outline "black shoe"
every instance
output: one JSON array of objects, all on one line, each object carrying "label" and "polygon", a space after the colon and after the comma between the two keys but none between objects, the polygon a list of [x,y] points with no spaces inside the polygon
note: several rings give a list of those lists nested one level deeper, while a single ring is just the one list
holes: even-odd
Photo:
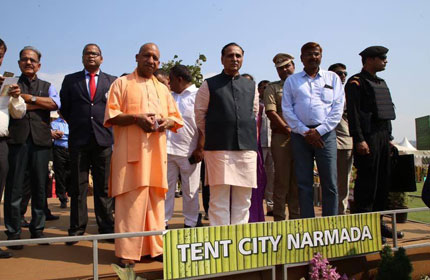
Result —
[{"label": "black shoe", "polygon": [[67,200],[65,201],[61,201],[60,208],[65,209],[63,208],[67,208]]},{"label": "black shoe", "polygon": [[270,216],[273,217],[273,211],[268,211],[266,214],[266,216]]},{"label": "black shoe", "polygon": [[163,262],[163,254],[159,255],[155,257],[151,258],[151,259],[159,262]]},{"label": "black shoe", "polygon": [[4,251],[3,252],[0,248],[0,258],[2,259],[11,258],[13,256],[12,253]]},{"label": "black shoe", "polygon": [[29,228],[30,224],[31,223],[27,222],[23,217],[21,220],[21,227],[25,228]]},{"label": "black shoe", "polygon": [[200,212],[198,215],[198,219],[195,227],[202,227],[203,226],[202,219],[202,215]]},{"label": "black shoe", "polygon": [[116,264],[122,268],[131,268],[135,267],[135,261],[133,260],[124,259],[120,258],[119,262]]},{"label": "black shoe", "polygon": [[46,221],[51,221],[60,219],[59,218],[59,216],[53,215],[51,214],[46,216]]},{"label": "black shoe", "polygon": [[[31,239],[34,239],[45,238],[44,234],[42,233],[44,232],[40,232],[32,234],[31,235]],[[44,245],[42,246],[50,245],[50,243],[40,243],[37,245]]]},{"label": "black shoe", "polygon": [[[78,241],[68,241],[70,242],[66,242],[64,243],[68,246],[71,246],[78,243]],[[82,233],[83,234],[74,233],[69,233],[69,236],[79,236],[84,234]]]},{"label": "black shoe", "polygon": [[208,213],[205,213],[205,216],[202,218],[205,220],[209,220],[209,218]]},{"label": "black shoe", "polygon": [[175,192],[175,198],[180,198],[181,196],[180,192]]},{"label": "black shoe", "polygon": [[[381,224],[381,235],[386,238],[393,238],[393,233],[392,229],[388,227],[384,224]],[[400,231],[397,231],[397,238],[400,239],[404,237],[404,233]]]},{"label": "black shoe", "polygon": [[[7,246],[8,249],[15,250],[22,250],[24,246],[22,245],[13,245],[11,246]],[[8,240],[18,240],[22,239],[18,236],[14,236],[16,237],[8,237],[7,241]]]}]

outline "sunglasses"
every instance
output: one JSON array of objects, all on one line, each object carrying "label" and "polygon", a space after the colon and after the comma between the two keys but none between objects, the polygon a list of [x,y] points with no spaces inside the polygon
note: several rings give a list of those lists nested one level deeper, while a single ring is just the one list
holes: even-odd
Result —
[{"label": "sunglasses", "polygon": [[347,71],[336,71],[335,73],[339,76],[345,75],[344,76],[346,77],[348,75]]}]

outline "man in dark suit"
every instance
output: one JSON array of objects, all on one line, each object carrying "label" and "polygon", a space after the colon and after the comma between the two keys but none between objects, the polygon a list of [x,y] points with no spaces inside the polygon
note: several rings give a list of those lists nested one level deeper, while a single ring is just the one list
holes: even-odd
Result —
[{"label": "man in dark suit", "polygon": [[[71,210],[69,236],[84,235],[88,219],[87,202],[88,178],[90,168],[93,179],[95,212],[99,233],[110,233],[114,232],[113,223],[113,203],[112,198],[108,197],[108,182],[113,141],[111,129],[105,128],[103,123],[108,90],[115,77],[100,71],[100,66],[103,61],[101,50],[96,44],[87,44],[83,50],[82,60],[85,70],[65,76],[60,93],[61,101],[65,104],[61,109],[61,113],[69,125],[69,148],[71,164],[71,189],[69,194],[71,198]],[[67,245],[72,245],[77,242],[68,242]]]}]

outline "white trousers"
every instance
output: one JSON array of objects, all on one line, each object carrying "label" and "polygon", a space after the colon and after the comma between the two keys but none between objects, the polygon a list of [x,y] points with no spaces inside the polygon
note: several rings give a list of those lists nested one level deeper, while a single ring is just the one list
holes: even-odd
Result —
[{"label": "white trousers", "polygon": [[251,203],[252,187],[244,187],[225,185],[215,185],[210,187],[209,216],[210,225],[212,226],[236,224],[241,224],[248,223],[249,217],[249,210]]},{"label": "white trousers", "polygon": [[196,225],[198,219],[199,209],[199,195],[200,173],[201,163],[195,164],[190,164],[187,157],[172,155],[168,154],[167,171],[168,187],[165,203],[165,221],[166,225],[173,215],[174,208],[175,194],[176,187],[179,175],[181,175],[181,185],[183,204],[183,214],[185,218],[185,225],[192,227]]}]

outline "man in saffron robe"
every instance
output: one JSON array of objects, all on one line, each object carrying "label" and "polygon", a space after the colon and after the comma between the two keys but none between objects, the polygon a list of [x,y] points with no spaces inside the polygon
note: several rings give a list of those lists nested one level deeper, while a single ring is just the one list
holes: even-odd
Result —
[{"label": "man in saffron robe", "polygon": [[[168,190],[167,175],[166,129],[176,132],[183,124],[179,111],[168,89],[153,76],[154,71],[158,68],[160,55],[157,45],[148,42],[142,46],[136,57],[137,67],[134,72],[118,79],[112,84],[109,94],[105,115],[105,126],[113,126],[114,134],[114,144],[111,165],[111,175],[109,181],[109,194],[115,198],[115,232],[119,233],[124,232],[154,231],[164,229],[164,206],[165,194]],[[162,236],[152,236],[148,237],[122,238],[115,240],[115,252],[122,265],[132,265],[146,255],[160,261],[162,250]]]}]

